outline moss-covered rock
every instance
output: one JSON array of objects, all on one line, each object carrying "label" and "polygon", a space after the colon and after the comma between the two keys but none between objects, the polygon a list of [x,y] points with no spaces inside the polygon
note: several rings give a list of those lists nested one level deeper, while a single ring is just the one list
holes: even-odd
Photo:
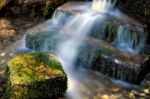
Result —
[{"label": "moss-covered rock", "polygon": [[67,77],[60,62],[59,61],[56,55],[47,53],[45,52],[34,52],[32,53],[28,53],[16,56],[11,59],[7,62],[7,69],[6,73],[8,77],[6,93],[6,98],[13,99],[36,99],[50,98],[54,96],[56,97],[59,95],[60,95],[64,94],[67,88]]}]

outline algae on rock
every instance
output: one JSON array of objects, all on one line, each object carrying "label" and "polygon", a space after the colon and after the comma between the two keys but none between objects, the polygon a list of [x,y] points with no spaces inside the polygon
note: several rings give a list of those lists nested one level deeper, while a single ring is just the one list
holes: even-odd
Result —
[{"label": "algae on rock", "polygon": [[6,98],[13,99],[23,99],[47,98],[56,97],[59,95],[60,95],[64,94],[67,88],[67,77],[60,62],[59,61],[56,55],[47,53],[45,52],[35,52],[31,53],[28,53],[16,56],[9,60],[7,64],[7,69],[6,73],[8,77],[6,92]]}]

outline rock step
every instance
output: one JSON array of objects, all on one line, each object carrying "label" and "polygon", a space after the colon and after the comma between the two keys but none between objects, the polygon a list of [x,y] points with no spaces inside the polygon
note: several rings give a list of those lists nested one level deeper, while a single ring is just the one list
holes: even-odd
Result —
[{"label": "rock step", "polygon": [[133,54],[121,51],[116,48],[110,43],[106,41],[97,39],[92,37],[90,37],[85,40],[85,45],[84,45],[79,48],[79,52],[77,57],[76,64],[77,66],[95,70],[100,72],[101,73],[110,77],[118,80],[122,80],[128,82],[136,84],[139,84],[144,78],[148,72],[150,72],[149,64],[150,64],[149,56],[135,55],[133,55]]}]

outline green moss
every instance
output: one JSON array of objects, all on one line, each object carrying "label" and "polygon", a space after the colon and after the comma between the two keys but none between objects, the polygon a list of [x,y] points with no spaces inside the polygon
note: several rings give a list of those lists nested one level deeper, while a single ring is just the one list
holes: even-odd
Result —
[{"label": "green moss", "polygon": [[55,55],[47,53],[48,52],[31,52],[33,53],[24,54],[13,57],[11,60],[9,60],[7,64],[8,64],[10,75],[10,80],[12,84],[26,84],[31,83],[35,81],[39,81],[44,79],[48,79],[57,76],[65,76],[64,71],[61,64],[58,60],[58,59]]}]

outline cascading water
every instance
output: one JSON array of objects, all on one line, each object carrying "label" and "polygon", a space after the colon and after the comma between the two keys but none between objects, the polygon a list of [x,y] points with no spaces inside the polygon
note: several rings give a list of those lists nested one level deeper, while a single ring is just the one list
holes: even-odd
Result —
[{"label": "cascading water", "polygon": [[[76,79],[76,73],[72,67],[73,67],[74,63],[75,60],[77,55],[79,46],[81,45],[87,36],[93,25],[96,21],[95,19],[99,18],[99,20],[103,21],[104,17],[103,15],[98,15],[94,12],[90,10],[76,15],[74,15],[69,18],[68,19],[64,26],[61,28],[59,36],[61,41],[58,42],[60,42],[57,47],[57,53],[61,60],[63,64],[69,79],[69,83],[73,83],[74,85],[74,87],[69,86],[69,89],[67,90],[71,91],[72,88],[73,90],[74,88],[73,92],[70,92],[73,94],[77,97],[71,96],[72,99],[82,99],[82,97],[78,95],[80,95],[80,93],[78,93],[75,87],[76,84],[80,82],[74,82],[76,81],[72,79]],[[98,1],[94,1],[92,7],[93,10],[98,11],[102,13],[106,13],[108,10],[110,3],[110,1],[108,4],[106,0],[103,0],[103,4],[100,0]],[[103,6],[101,8],[97,8],[102,3]],[[95,5],[95,3],[98,3],[99,5]]]},{"label": "cascading water", "polygon": [[[95,16],[93,12],[85,12],[87,13],[79,14],[77,15],[72,17],[68,20],[64,26],[60,31],[60,35],[61,39],[60,44],[59,42],[57,49],[58,47],[58,54],[61,59],[63,64],[66,67],[64,67],[68,75],[69,79],[71,79],[72,82],[72,77],[76,75],[76,72],[74,72],[72,67],[75,67],[73,66],[77,55],[79,46],[81,45],[88,34],[93,25],[95,21],[95,17],[97,17],[98,16]],[[75,98],[73,96],[72,99],[76,99],[78,98],[77,97],[79,98],[77,99],[82,99],[80,96],[76,96]],[[101,19],[98,20],[102,20],[103,18],[103,16],[98,17]],[[78,91],[72,93],[78,95],[79,95],[79,93],[75,93]],[[65,36],[69,36],[68,38]],[[64,36],[61,36],[62,35]],[[75,84],[75,81],[74,82]]]}]

